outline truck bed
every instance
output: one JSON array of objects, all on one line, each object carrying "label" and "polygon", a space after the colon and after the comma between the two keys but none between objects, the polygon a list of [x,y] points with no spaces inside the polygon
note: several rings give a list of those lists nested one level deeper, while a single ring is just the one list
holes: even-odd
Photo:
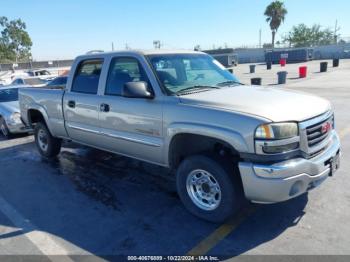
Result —
[{"label": "truck bed", "polygon": [[50,130],[54,136],[61,137],[66,137],[67,135],[65,128],[64,122],[64,118],[62,106],[62,101],[65,91],[65,90],[54,89],[34,88],[21,88],[19,91],[19,98],[21,114],[22,119],[25,125],[31,125],[30,120],[28,116],[31,110],[35,110],[39,111],[43,115]]}]

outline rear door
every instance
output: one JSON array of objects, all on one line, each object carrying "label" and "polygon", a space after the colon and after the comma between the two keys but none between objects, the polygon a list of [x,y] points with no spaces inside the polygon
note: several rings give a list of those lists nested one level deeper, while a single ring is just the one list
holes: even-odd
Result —
[{"label": "rear door", "polygon": [[74,140],[80,142],[91,145],[98,145],[97,141],[100,133],[99,122],[99,106],[97,96],[98,89],[101,71],[102,69],[103,59],[89,59],[81,61],[78,65],[72,81],[71,88],[68,92],[65,93],[63,100],[63,108],[65,116],[65,124],[69,137]]}]

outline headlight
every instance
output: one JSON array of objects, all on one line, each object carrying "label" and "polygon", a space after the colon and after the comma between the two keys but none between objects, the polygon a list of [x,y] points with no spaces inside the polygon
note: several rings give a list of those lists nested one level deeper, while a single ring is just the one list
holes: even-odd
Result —
[{"label": "headlight", "polygon": [[255,138],[260,139],[271,139],[275,140],[284,139],[290,138],[298,136],[299,132],[297,123],[276,123],[266,124],[259,126],[256,130],[255,134]]},{"label": "headlight", "polygon": [[265,124],[260,126],[256,129],[255,136],[255,146],[257,154],[277,154],[284,153],[295,150],[299,148],[299,141],[300,143],[298,124],[293,122],[289,122],[285,123],[277,123]]},{"label": "headlight", "polygon": [[22,123],[21,117],[20,113],[16,112],[14,113],[12,113],[10,117],[10,121],[13,123],[18,124],[18,123]]}]

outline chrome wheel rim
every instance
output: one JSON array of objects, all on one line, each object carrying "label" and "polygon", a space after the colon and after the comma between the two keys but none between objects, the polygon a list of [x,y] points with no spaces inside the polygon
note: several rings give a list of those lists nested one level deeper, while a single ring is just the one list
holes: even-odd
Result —
[{"label": "chrome wheel rim", "polygon": [[207,171],[198,169],[194,170],[188,175],[186,183],[187,192],[191,199],[194,204],[198,207],[204,210],[208,211],[216,209],[219,205],[221,201],[221,195],[222,195],[220,186],[218,182],[212,174]]},{"label": "chrome wheel rim", "polygon": [[42,150],[46,152],[48,147],[48,138],[47,134],[44,130],[40,129],[38,133],[38,144],[41,149]]}]

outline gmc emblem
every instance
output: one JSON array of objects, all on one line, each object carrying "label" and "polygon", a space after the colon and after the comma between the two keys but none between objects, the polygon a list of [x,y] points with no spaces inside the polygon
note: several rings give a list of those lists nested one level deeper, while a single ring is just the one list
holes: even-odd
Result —
[{"label": "gmc emblem", "polygon": [[328,122],[327,122],[323,124],[321,128],[321,132],[322,134],[326,133],[331,130],[331,126],[332,127],[330,123]]}]

